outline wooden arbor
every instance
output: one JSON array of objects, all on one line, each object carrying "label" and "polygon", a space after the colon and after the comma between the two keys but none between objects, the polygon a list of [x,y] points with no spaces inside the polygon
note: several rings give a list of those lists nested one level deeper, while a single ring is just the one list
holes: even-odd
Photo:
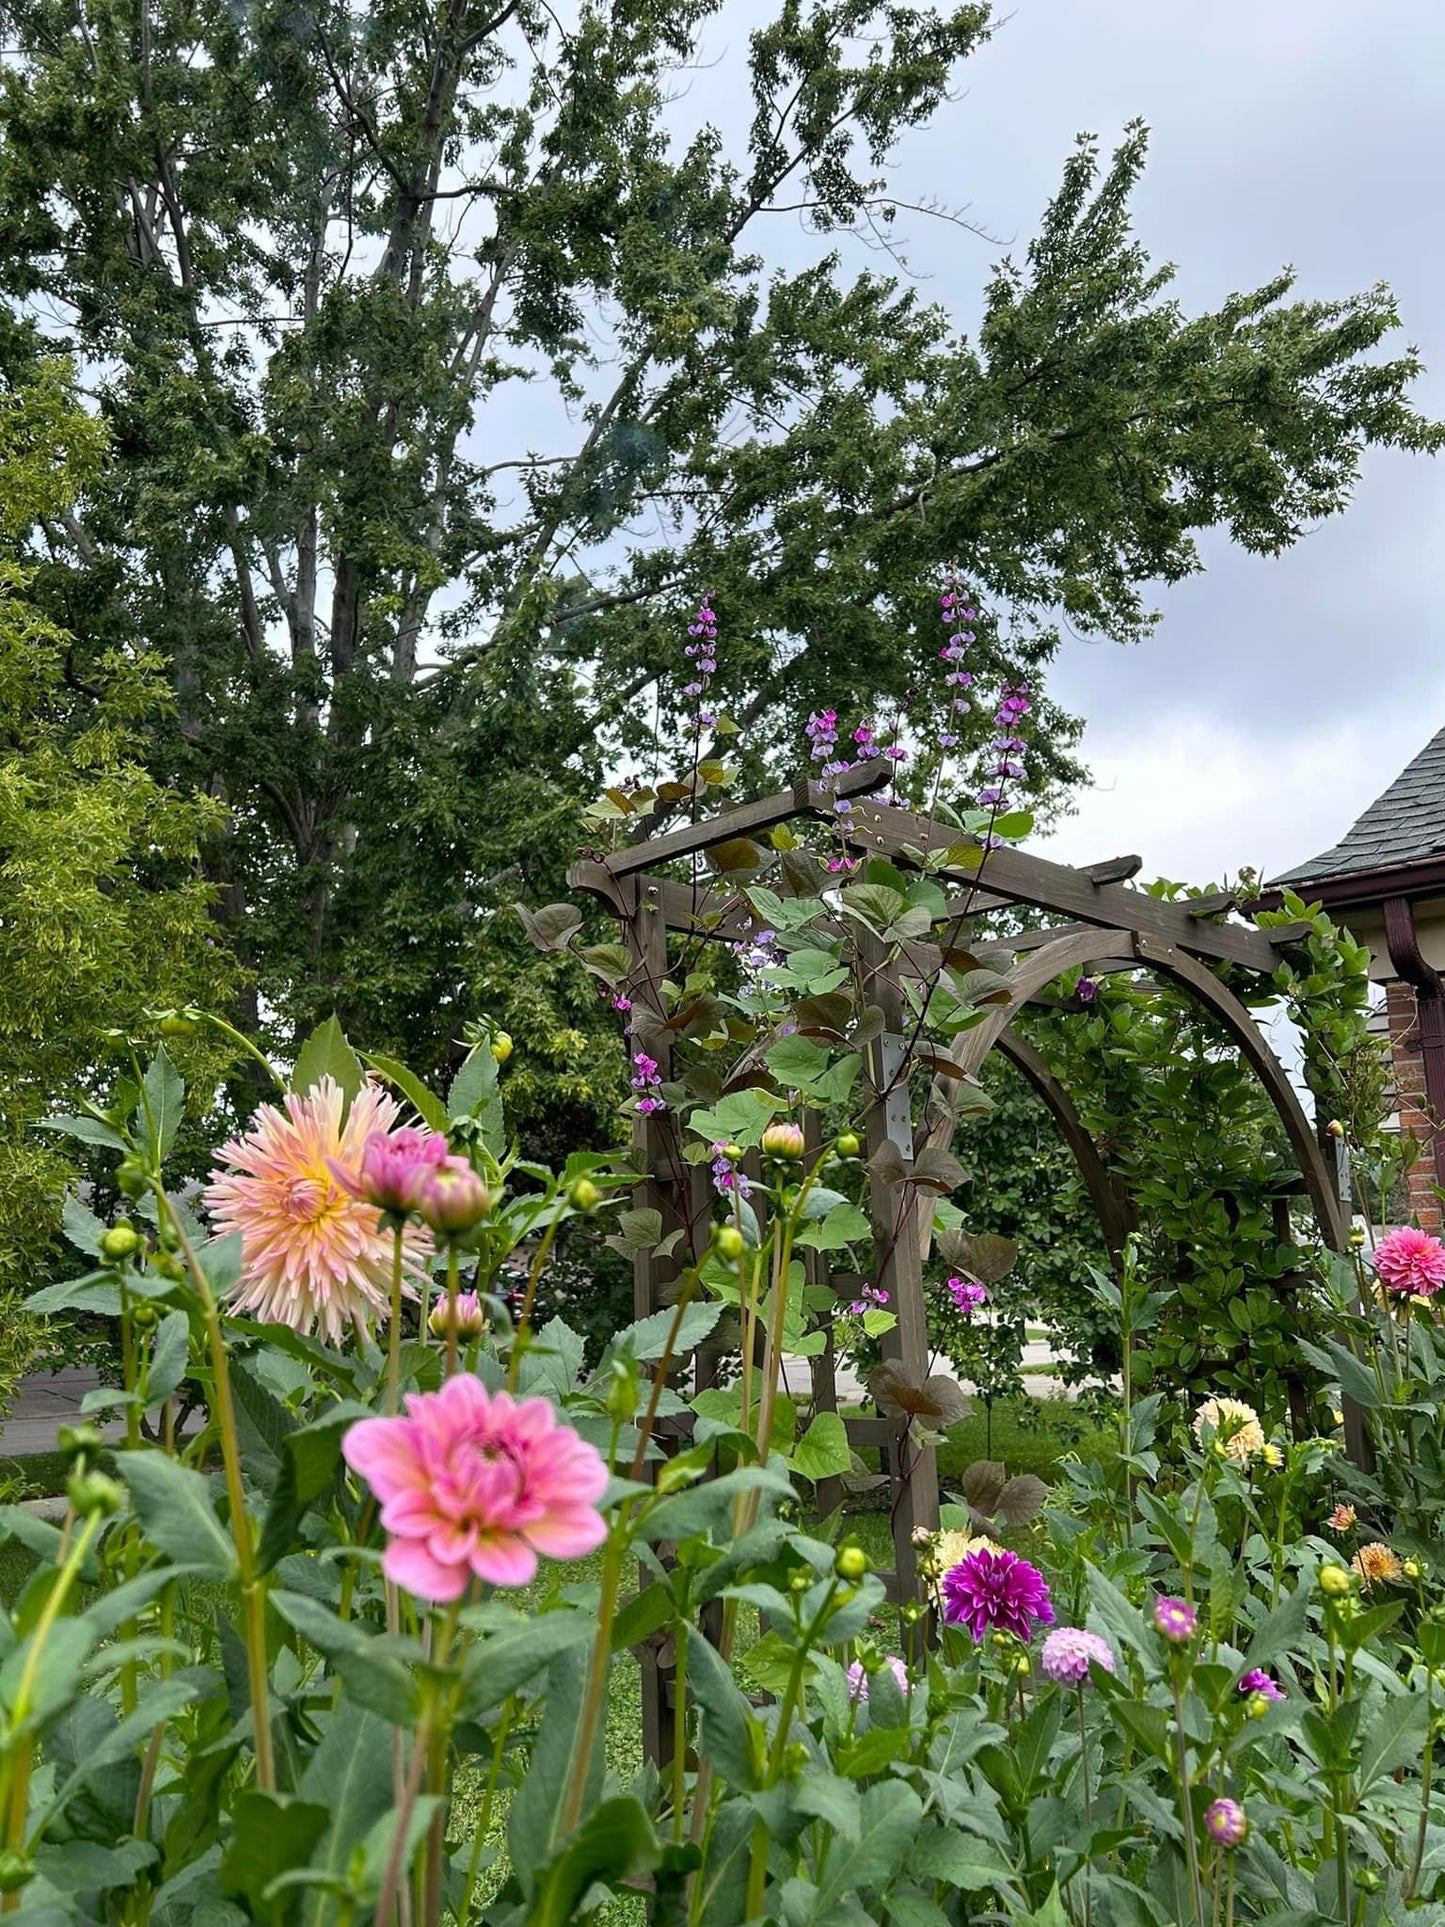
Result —
[{"label": "wooden arbor", "polygon": [[[944,865],[930,874],[968,888],[947,904],[937,925],[1019,904],[1045,911],[1061,921],[1006,941],[1015,958],[1005,998],[953,1044],[951,1075],[938,1071],[917,1117],[898,1068],[905,1052],[905,981],[937,979],[941,948],[924,940],[872,949],[870,1001],[882,1009],[885,1027],[866,1052],[871,1203],[878,1273],[898,1322],[883,1347],[906,1381],[921,1385],[930,1370],[923,1273],[937,1190],[927,1188],[928,1153],[945,1149],[955,1128],[960,1077],[975,1073],[992,1047],[1003,1050],[1044,1098],[1077,1162],[1110,1249],[1120,1251],[1132,1214],[1066,1092],[1036,1052],[1011,1028],[1014,1015],[1066,970],[1147,971],[1171,980],[1205,1006],[1257,1074],[1281,1118],[1322,1238],[1331,1250],[1347,1249],[1348,1214],[1342,1203],[1333,1140],[1316,1136],[1287,1077],[1245,1006],[1209,968],[1223,960],[1269,977],[1276,967],[1275,947],[1293,934],[1228,920],[1230,898],[1167,903],[1128,886],[1140,863],[1132,857],[1075,869],[1006,847],[990,851],[981,872]],[[828,789],[801,778],[791,789],[678,829],[645,836],[607,857],[575,864],[568,883],[602,901],[617,920],[632,963],[626,990],[634,1009],[652,1013],[648,1046],[664,1082],[673,1069],[660,987],[667,976],[669,933],[700,941],[737,941],[756,926],[754,912],[722,875],[705,871],[707,853],[802,816],[835,822],[835,798],[851,799],[846,832],[854,855],[885,857],[899,869],[956,846],[957,832],[872,798],[892,777],[883,761],[860,766]],[[634,1135],[643,1173],[633,1202],[661,1213],[664,1238],[635,1261],[635,1312],[640,1318],[658,1309],[682,1270],[705,1253],[712,1230],[707,1166],[684,1162],[671,1115],[638,1116]],[[909,1442],[907,1419],[848,1417],[851,1442],[881,1446],[891,1467],[896,1565],[891,1587],[901,1599],[918,1596],[914,1530],[938,1523],[938,1484],[933,1452]],[[666,1745],[666,1681],[656,1656],[644,1654],[644,1728],[652,1756]],[[819,1409],[835,1409],[831,1345],[813,1366],[813,1395]],[[660,865],[688,863],[691,881],[660,874]],[[823,1254],[809,1254],[818,1276]]]}]

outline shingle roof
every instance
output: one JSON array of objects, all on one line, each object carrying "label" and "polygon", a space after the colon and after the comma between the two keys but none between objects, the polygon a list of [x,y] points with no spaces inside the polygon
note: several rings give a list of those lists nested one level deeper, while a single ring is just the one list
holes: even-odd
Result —
[{"label": "shingle roof", "polygon": [[1277,884],[1292,884],[1420,861],[1445,853],[1445,732],[1443,728],[1378,798],[1370,804],[1343,839],[1327,851],[1273,879]]}]

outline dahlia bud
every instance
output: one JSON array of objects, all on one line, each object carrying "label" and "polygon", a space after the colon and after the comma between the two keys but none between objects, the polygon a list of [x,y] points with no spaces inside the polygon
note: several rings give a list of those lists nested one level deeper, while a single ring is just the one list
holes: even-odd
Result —
[{"label": "dahlia bud", "polygon": [[119,1262],[131,1256],[142,1246],[143,1240],[140,1233],[128,1222],[122,1221],[106,1231],[100,1241],[102,1256],[113,1262]]},{"label": "dahlia bud", "polygon": [[513,1053],[513,1040],[506,1031],[498,1031],[492,1037],[490,1047],[492,1055],[499,1066],[504,1065]]},{"label": "dahlia bud", "polygon": [[760,1146],[765,1154],[787,1159],[798,1159],[803,1156],[805,1147],[803,1131],[798,1125],[790,1123],[774,1123],[764,1131]]},{"label": "dahlia bud", "polygon": [[102,1450],[104,1441],[98,1427],[89,1421],[73,1425],[64,1425],[59,1428],[57,1436],[57,1450],[66,1457],[75,1458],[93,1455]]},{"label": "dahlia bud", "polygon": [[1339,1119],[1331,1119],[1327,1125],[1327,1134],[1336,1139],[1343,1139],[1345,1135],[1345,1127]]},{"label": "dahlia bud", "polygon": [[0,1851],[0,1893],[9,1893],[17,1891],[32,1879],[36,1871],[33,1861],[19,1849],[7,1848]]},{"label": "dahlia bud", "polygon": [[125,1502],[125,1489],[114,1479],[101,1472],[77,1472],[71,1474],[67,1482],[67,1497],[76,1514],[83,1517],[96,1515],[109,1516],[120,1510]]},{"label": "dahlia bud", "polygon": [[1328,1564],[1321,1567],[1318,1576],[1320,1590],[1329,1598],[1341,1598],[1350,1592],[1352,1584],[1349,1572],[1343,1566]]},{"label": "dahlia bud", "polygon": [[860,1141],[856,1133],[849,1131],[839,1133],[835,1141],[836,1150],[840,1156],[847,1158],[856,1157],[860,1149]]},{"label": "dahlia bud", "polygon": [[1362,1249],[1365,1243],[1366,1235],[1363,1227],[1356,1225],[1351,1228],[1349,1235],[1349,1242],[1352,1249],[1357,1250]]},{"label": "dahlia bud", "polygon": [[458,1238],[475,1229],[491,1208],[490,1196],[480,1179],[465,1160],[449,1157],[445,1163],[429,1173],[421,1185],[416,1208],[424,1223],[444,1240]]},{"label": "dahlia bud", "polygon": [[797,1570],[790,1575],[789,1586],[791,1591],[795,1593],[802,1593],[807,1591],[813,1582],[811,1573],[803,1570]]},{"label": "dahlia bud", "polygon": [[1257,1692],[1250,1695],[1246,1703],[1247,1716],[1253,1720],[1263,1719],[1268,1712],[1271,1702],[1269,1697],[1262,1693]]},{"label": "dahlia bud", "polygon": [[855,1545],[847,1545],[838,1550],[835,1560],[835,1572],[839,1578],[855,1584],[866,1576],[871,1567],[871,1561],[863,1548]]},{"label": "dahlia bud", "polygon": [[128,1155],[121,1160],[116,1173],[116,1184],[122,1195],[132,1199],[138,1199],[144,1194],[148,1186],[148,1178],[144,1167],[136,1157]]},{"label": "dahlia bud", "polygon": [[1248,1834],[1248,1820],[1242,1807],[1233,1800],[1223,1798],[1213,1802],[1206,1812],[1204,1824],[1209,1836],[1221,1847],[1231,1850],[1242,1844]]},{"label": "dahlia bud", "polygon": [[598,1186],[585,1176],[576,1180],[569,1188],[567,1195],[569,1201],[574,1208],[582,1212],[592,1212],[602,1200],[602,1193]]},{"label": "dahlia bud", "polygon": [[335,1160],[328,1160],[333,1177],[350,1193],[397,1219],[405,1217],[417,1208],[421,1189],[428,1176],[448,1162],[448,1141],[443,1134],[419,1127],[404,1127],[391,1132],[372,1132],[363,1145],[359,1172],[355,1173]]},{"label": "dahlia bud", "polygon": [[144,1300],[132,1306],[131,1319],[133,1328],[142,1332],[153,1330],[160,1322],[162,1313],[159,1306],[150,1300]]},{"label": "dahlia bud", "polygon": [[1417,1558],[1408,1558],[1403,1562],[1402,1569],[1403,1575],[1412,1580],[1419,1580],[1423,1575],[1423,1566]]},{"label": "dahlia bud", "polygon": [[[481,1336],[486,1327],[486,1317],[479,1295],[474,1292],[464,1292],[456,1296],[454,1329],[459,1340],[468,1343]],[[428,1326],[433,1335],[439,1339],[446,1338],[450,1324],[448,1300],[443,1296],[432,1308],[428,1318]]]},{"label": "dahlia bud", "polygon": [[195,1020],[178,1011],[171,1011],[161,1018],[158,1027],[160,1035],[165,1038],[183,1038],[194,1034],[196,1027]]},{"label": "dahlia bud", "polygon": [[1197,1616],[1194,1608],[1184,1600],[1161,1596],[1154,1601],[1153,1622],[1156,1631],[1170,1644],[1187,1645],[1194,1637],[1197,1625]]},{"label": "dahlia bud", "polygon": [[734,1225],[722,1225],[715,1228],[714,1241],[721,1256],[731,1261],[735,1261],[742,1257],[745,1247],[745,1242],[742,1232]]}]

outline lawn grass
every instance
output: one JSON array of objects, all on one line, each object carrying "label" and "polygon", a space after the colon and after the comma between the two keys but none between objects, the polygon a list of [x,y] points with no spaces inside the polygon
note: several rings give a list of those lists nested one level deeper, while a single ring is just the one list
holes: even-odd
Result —
[{"label": "lawn grass", "polygon": [[64,1491],[70,1465],[66,1455],[58,1451],[51,1451],[0,1458],[0,1493],[8,1503],[27,1498],[55,1496]]}]

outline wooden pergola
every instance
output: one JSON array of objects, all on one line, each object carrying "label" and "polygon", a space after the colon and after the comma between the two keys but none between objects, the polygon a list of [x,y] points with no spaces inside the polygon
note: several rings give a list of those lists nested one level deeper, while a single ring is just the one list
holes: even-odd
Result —
[{"label": "wooden pergola", "polygon": [[[952,1064],[936,1070],[918,1115],[897,1070],[906,1050],[905,983],[937,981],[950,937],[888,945],[864,933],[860,940],[884,1028],[866,1047],[867,1139],[876,1276],[898,1321],[882,1341],[884,1357],[910,1386],[927,1379],[930,1359],[923,1272],[939,1189],[924,1154],[947,1148],[956,1124],[960,1079],[974,1075],[994,1047],[1004,1052],[1044,1100],[1077,1162],[1109,1248],[1117,1255],[1133,1222],[1132,1208],[1056,1076],[1013,1026],[1015,1015],[1064,972],[1081,967],[1093,973],[1145,970],[1186,990],[1211,1016],[1252,1067],[1276,1109],[1299,1167],[1300,1183],[1326,1247],[1346,1251],[1349,1227],[1332,1139],[1313,1130],[1291,1083],[1245,1005],[1210,968],[1224,961],[1270,979],[1294,926],[1265,930],[1230,918],[1235,901],[1224,895],[1171,904],[1129,886],[1141,863],[1134,856],[1073,868],[1007,846],[971,864],[928,866],[935,880],[960,886],[933,923],[948,932],[962,919],[1018,905],[1047,913],[1059,921],[1003,940],[1014,957],[1007,993],[949,1048]],[[652,1012],[648,1047],[665,1082],[672,1073],[672,1049],[660,987],[668,975],[668,936],[732,943],[748,936],[761,922],[727,870],[699,878],[709,853],[802,817],[838,824],[836,800],[851,804],[842,826],[853,856],[882,856],[903,871],[958,848],[958,831],[874,799],[893,777],[883,760],[862,765],[826,786],[801,777],[790,789],[674,829],[648,833],[610,855],[574,864],[568,883],[602,902],[617,920],[632,963],[626,990],[634,1009]],[[670,1112],[637,1117],[633,1133],[642,1176],[632,1201],[661,1213],[664,1239],[634,1260],[635,1313],[642,1318],[667,1302],[682,1272],[706,1255],[713,1211],[707,1166],[683,1161]],[[938,1525],[938,1479],[934,1451],[913,1441],[908,1418],[847,1415],[850,1444],[878,1447],[891,1477],[896,1568],[887,1580],[896,1600],[920,1596],[914,1531]],[[670,1736],[666,1654],[643,1650],[644,1737],[649,1757],[664,1757]],[[811,1366],[815,1409],[836,1410],[832,1341]],[[1347,1409],[1347,1445],[1353,1457],[1365,1450],[1360,1413]],[[809,1282],[829,1283],[826,1254],[808,1253]],[[704,1349],[693,1363],[699,1389],[717,1368]],[[818,1496],[824,1514],[842,1497],[837,1482],[826,1481]],[[695,866],[691,883],[659,872],[680,859]],[[808,1113],[812,1146],[819,1143],[816,1113]],[[1276,1220],[1287,1239],[1288,1205]],[[675,1436],[687,1430],[685,1419],[671,1421]]]}]

